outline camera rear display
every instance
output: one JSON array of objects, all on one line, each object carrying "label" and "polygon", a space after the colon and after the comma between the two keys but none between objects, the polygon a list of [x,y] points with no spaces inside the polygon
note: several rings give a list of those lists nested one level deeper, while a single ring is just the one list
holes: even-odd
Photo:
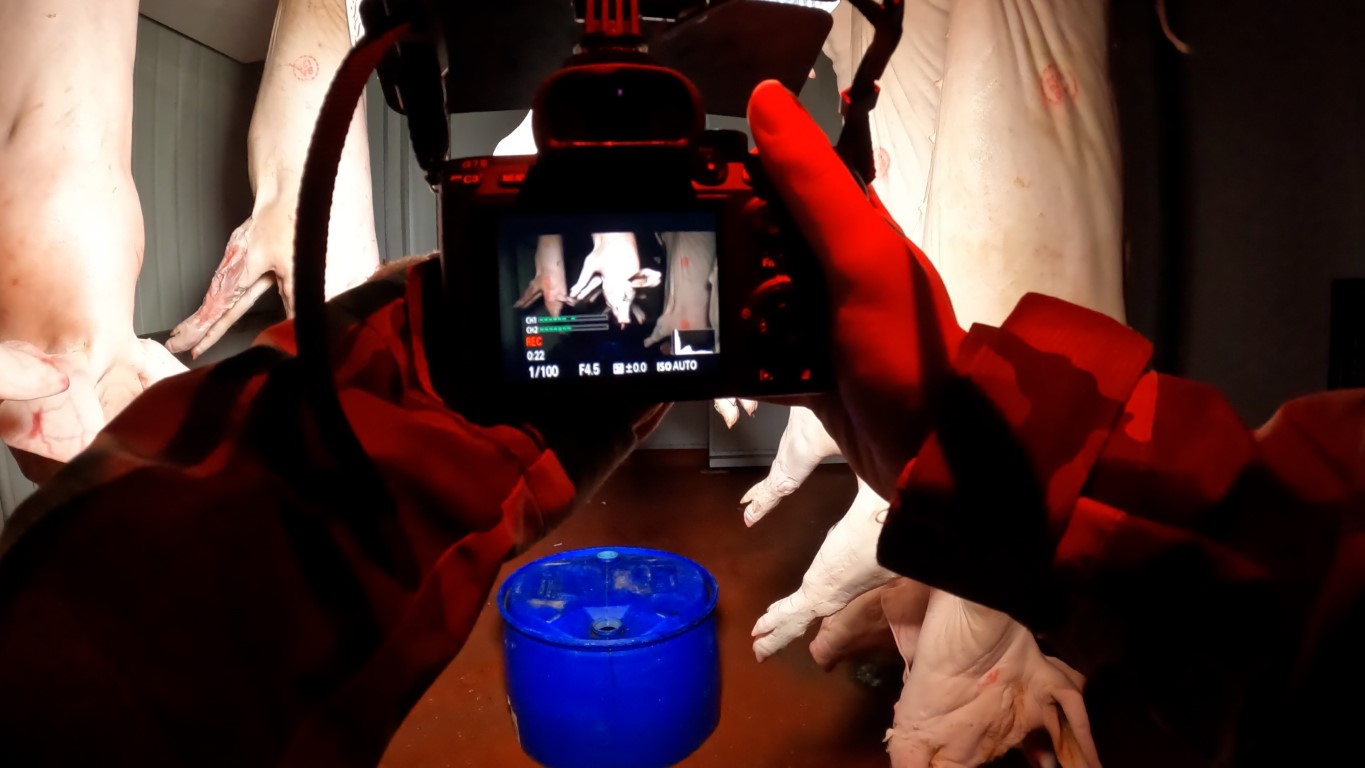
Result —
[{"label": "camera rear display", "polygon": [[720,303],[716,213],[697,210],[559,215],[507,214],[497,218],[500,322],[504,380],[510,382],[614,379],[703,378],[716,375],[722,368]]}]

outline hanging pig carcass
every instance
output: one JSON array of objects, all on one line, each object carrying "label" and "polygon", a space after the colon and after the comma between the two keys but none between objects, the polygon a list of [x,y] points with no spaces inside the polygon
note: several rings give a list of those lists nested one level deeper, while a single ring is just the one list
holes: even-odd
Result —
[{"label": "hanging pig carcass", "polygon": [[[143,216],[132,174],[133,78],[138,6],[136,0],[98,2],[14,0],[0,5],[0,156],[0,338],[7,350],[0,378],[9,379],[11,398],[0,403],[0,440],[10,446],[29,479],[40,480],[85,448],[103,426],[154,381],[185,370],[162,346],[134,335],[134,301],[144,250]],[[54,370],[66,384],[58,390],[51,387]],[[16,389],[32,397],[15,398]]]},{"label": "hanging pig carcass", "polygon": [[[1123,320],[1117,122],[1107,79],[1106,6],[1094,0],[1018,2],[912,0],[906,4],[903,39],[883,80],[871,123],[877,179],[872,186],[909,237],[920,243],[943,277],[961,324],[999,324],[1027,291],[1055,295]],[[1008,617],[967,601],[908,583],[867,591],[891,580],[872,555],[880,526],[862,494],[828,537],[796,593],[775,603],[755,627],[755,652],[761,659],[796,637],[817,617],[827,616],[810,650],[825,664],[887,632],[876,620],[883,615],[906,661],[908,673],[887,742],[894,766],[976,765],[1002,754],[1034,729],[1045,728],[1063,765],[1098,765],[1080,692],[1084,679],[1062,661],[1042,655],[1031,633]],[[747,494],[746,523],[757,521],[829,453],[831,442],[810,413],[794,409],[784,441],[788,449],[766,479]],[[837,9],[828,47],[842,89],[850,85],[860,54],[872,39],[872,28],[845,3]]]},{"label": "hanging pig carcass", "polygon": [[[254,199],[252,215],[233,232],[200,307],[174,329],[166,347],[175,353],[189,351],[196,357],[216,343],[272,286],[279,290],[287,316],[293,317],[293,272],[295,219],[303,168],[319,111],[332,79],[360,30],[357,17],[348,13],[347,0],[280,0],[248,135],[247,162]],[[367,280],[381,263],[375,230],[367,132],[363,102],[354,111],[337,175],[328,234],[325,292],[328,299]]]}]

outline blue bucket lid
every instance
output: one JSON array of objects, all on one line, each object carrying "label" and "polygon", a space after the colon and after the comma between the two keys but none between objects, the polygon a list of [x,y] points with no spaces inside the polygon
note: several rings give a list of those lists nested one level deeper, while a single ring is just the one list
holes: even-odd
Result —
[{"label": "blue bucket lid", "polygon": [[716,581],[703,567],[688,558],[658,550],[628,547],[601,547],[566,551],[528,563],[509,576],[498,591],[499,612],[508,625],[533,638],[558,645],[582,648],[614,649],[658,642],[686,631],[706,619],[713,610],[718,596]]}]

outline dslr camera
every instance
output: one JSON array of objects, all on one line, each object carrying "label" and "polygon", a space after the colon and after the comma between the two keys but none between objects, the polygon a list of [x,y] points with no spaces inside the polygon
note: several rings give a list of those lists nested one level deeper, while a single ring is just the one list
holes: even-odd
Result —
[{"label": "dslr camera", "polygon": [[[457,345],[460,386],[504,402],[543,402],[585,398],[640,402],[785,395],[827,391],[831,385],[829,301],[820,266],[770,188],[743,132],[706,129],[706,107],[694,81],[651,55],[634,0],[589,0],[578,42],[566,62],[542,80],[532,95],[533,127],[538,155],[469,157],[433,163],[427,177],[439,191],[444,338]],[[734,7],[775,5],[734,0],[701,13]]]}]

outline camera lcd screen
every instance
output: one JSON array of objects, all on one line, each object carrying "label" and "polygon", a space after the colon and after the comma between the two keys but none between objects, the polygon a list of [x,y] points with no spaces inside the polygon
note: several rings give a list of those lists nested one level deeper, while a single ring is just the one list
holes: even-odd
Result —
[{"label": "camera lcd screen", "polygon": [[711,375],[720,369],[721,333],[718,314],[716,216],[705,212],[569,215],[507,215],[498,221],[500,278],[501,338],[506,381],[688,377]]}]

